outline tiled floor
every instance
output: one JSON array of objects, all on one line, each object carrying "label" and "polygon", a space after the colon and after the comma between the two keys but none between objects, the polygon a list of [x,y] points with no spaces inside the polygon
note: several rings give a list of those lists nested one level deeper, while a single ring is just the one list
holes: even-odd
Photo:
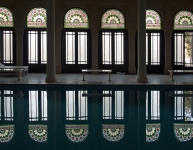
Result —
[{"label": "tiled floor", "polygon": [[155,74],[147,75],[148,81],[148,83],[139,83],[136,81],[137,75],[132,75],[128,74],[122,75],[115,74],[111,74],[111,81],[108,81],[108,74],[86,74],[85,77],[85,81],[82,81],[82,74],[56,74],[57,82],[46,83],[45,81],[46,75],[45,73],[29,73],[29,74],[23,77],[21,81],[18,81],[18,80],[17,76],[0,76],[0,84],[62,84],[69,85],[67,84],[74,85],[72,84],[79,85],[193,85],[193,76],[192,74],[180,75],[174,75],[174,81],[171,81],[169,75],[159,75]]}]

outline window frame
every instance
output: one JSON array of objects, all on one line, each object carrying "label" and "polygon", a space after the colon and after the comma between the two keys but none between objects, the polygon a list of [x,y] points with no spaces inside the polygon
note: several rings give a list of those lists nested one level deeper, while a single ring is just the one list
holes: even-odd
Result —
[{"label": "window frame", "polygon": [[[128,72],[128,57],[129,59],[128,52],[128,44],[129,46],[128,37],[128,33],[126,29],[100,29],[99,33],[99,37],[98,42],[99,40],[98,49],[98,61],[99,69],[108,69],[112,70],[113,73],[118,72]],[[124,44],[123,42],[124,47],[123,51],[124,59],[124,63],[122,64],[115,64],[115,59],[114,61],[115,55],[115,50],[114,37],[114,33],[117,32],[122,32],[124,37],[123,36],[123,40]],[[112,56],[111,61],[112,59],[112,64],[103,64],[103,55],[102,46],[103,48],[102,33],[105,32],[110,32],[111,34],[111,44],[112,50],[111,52]]]},{"label": "window frame", "polygon": [[[92,65],[92,51],[91,42],[92,40],[91,33],[90,29],[77,29],[64,28],[62,31],[62,36],[61,49],[62,47],[61,54],[61,60],[62,72],[79,73],[81,73],[82,69],[90,69]],[[78,32],[87,32],[87,64],[78,64]],[[75,64],[67,64],[66,61],[66,32],[75,32]]]},{"label": "window frame", "polygon": [[1,60],[0,62],[5,65],[10,66],[15,66],[16,64],[16,40],[15,29],[12,27],[0,27],[0,41],[1,39],[0,44],[2,42],[3,44],[3,31],[12,31],[13,33],[12,34],[12,38],[13,46],[12,44],[13,52],[12,56],[13,58],[13,63],[3,63],[4,59],[3,61],[3,45],[4,44],[0,45],[0,50],[1,56],[0,54]]},{"label": "window frame", "polygon": [[[47,31],[46,28],[26,28],[24,32],[24,44],[23,59],[24,65],[29,66],[29,72],[34,72],[45,73],[46,71],[47,63],[45,64],[41,64],[41,31]],[[28,33],[30,31],[37,31],[38,33],[38,45],[37,43],[38,51],[37,49],[38,53],[38,63],[36,64],[30,64],[28,61],[28,56],[29,52],[28,45],[29,44],[28,41],[28,36],[29,38]]]}]

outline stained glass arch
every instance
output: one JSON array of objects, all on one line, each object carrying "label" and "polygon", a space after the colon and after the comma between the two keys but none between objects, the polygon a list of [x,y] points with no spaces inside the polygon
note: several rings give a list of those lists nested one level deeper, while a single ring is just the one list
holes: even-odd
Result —
[{"label": "stained glass arch", "polygon": [[103,15],[102,14],[101,23],[101,28],[104,29],[125,29],[125,19],[124,15],[120,10],[114,9],[110,9],[106,11],[105,11]]},{"label": "stained glass arch", "polygon": [[76,143],[80,143],[86,140],[88,136],[89,132],[89,125],[65,125],[65,132],[67,137],[71,142]]},{"label": "stained glass arch", "polygon": [[183,123],[179,124],[175,123],[174,126],[174,134],[176,138],[179,142],[186,142],[191,140],[193,136],[193,124],[181,124]]},{"label": "stained glass arch", "polygon": [[146,12],[146,29],[153,30],[161,30],[161,18],[158,12],[154,11],[156,10],[147,9]]},{"label": "stained glass arch", "polygon": [[0,128],[0,143],[5,143],[9,142],[13,139],[14,135],[14,125],[1,125]]},{"label": "stained glass arch", "polygon": [[46,14],[46,9],[42,8],[34,8],[31,10],[30,11],[27,16],[27,27],[32,28],[46,28],[47,19]]},{"label": "stained glass arch", "polygon": [[69,10],[68,10],[66,14],[65,13],[64,22],[64,28],[89,28],[89,21],[87,13],[83,10],[79,8],[74,8]]},{"label": "stained glass arch", "polygon": [[31,139],[32,139],[36,142],[42,143],[47,142],[48,131],[47,130],[47,125],[41,125],[37,124],[35,125],[29,125],[28,128],[28,133]]},{"label": "stained glass arch", "polygon": [[146,124],[146,142],[153,142],[157,141],[160,135],[161,129],[161,124]]},{"label": "stained glass arch", "polygon": [[110,124],[104,124],[106,125],[102,125],[102,134],[105,139],[110,142],[117,142],[121,140],[124,136],[125,132],[124,125]]},{"label": "stained glass arch", "polygon": [[13,23],[13,17],[12,13],[9,9],[4,7],[0,7],[0,27],[13,27],[14,26]]},{"label": "stained glass arch", "polygon": [[176,15],[174,19],[174,30],[193,30],[193,13],[189,11],[185,10],[181,10],[183,11],[179,11]]}]

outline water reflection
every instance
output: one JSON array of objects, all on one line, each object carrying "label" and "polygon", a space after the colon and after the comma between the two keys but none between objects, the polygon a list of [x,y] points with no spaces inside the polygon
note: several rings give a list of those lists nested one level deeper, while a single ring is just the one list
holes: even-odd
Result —
[{"label": "water reflection", "polygon": [[[12,145],[17,145],[17,149],[48,149],[70,149],[74,150],[78,149],[87,150],[93,149],[102,150],[111,149],[115,150],[124,149],[163,149],[168,148],[173,149],[174,145],[178,145],[182,148],[189,148],[193,146],[192,140],[193,134],[193,119],[192,115],[193,109],[193,104],[192,91],[188,91],[176,90],[172,91],[156,90],[138,91],[107,89],[102,90],[82,89],[71,90],[66,89],[54,91],[45,90],[23,90],[24,97],[15,96],[16,93],[20,93],[16,90],[1,90],[0,105],[0,149],[13,149]],[[21,140],[20,146],[16,143]]]}]

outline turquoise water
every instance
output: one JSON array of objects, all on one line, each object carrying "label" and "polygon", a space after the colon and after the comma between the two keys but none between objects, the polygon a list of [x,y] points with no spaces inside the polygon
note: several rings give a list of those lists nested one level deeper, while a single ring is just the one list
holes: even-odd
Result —
[{"label": "turquoise water", "polygon": [[54,150],[134,150],[138,149],[142,150],[149,149],[153,150],[157,149],[164,150],[166,149],[171,150],[192,149],[193,145],[192,139],[193,135],[193,90],[191,86],[76,86],[54,85],[1,85],[0,90],[1,94],[0,105],[0,150],[43,150],[45,149]]}]

